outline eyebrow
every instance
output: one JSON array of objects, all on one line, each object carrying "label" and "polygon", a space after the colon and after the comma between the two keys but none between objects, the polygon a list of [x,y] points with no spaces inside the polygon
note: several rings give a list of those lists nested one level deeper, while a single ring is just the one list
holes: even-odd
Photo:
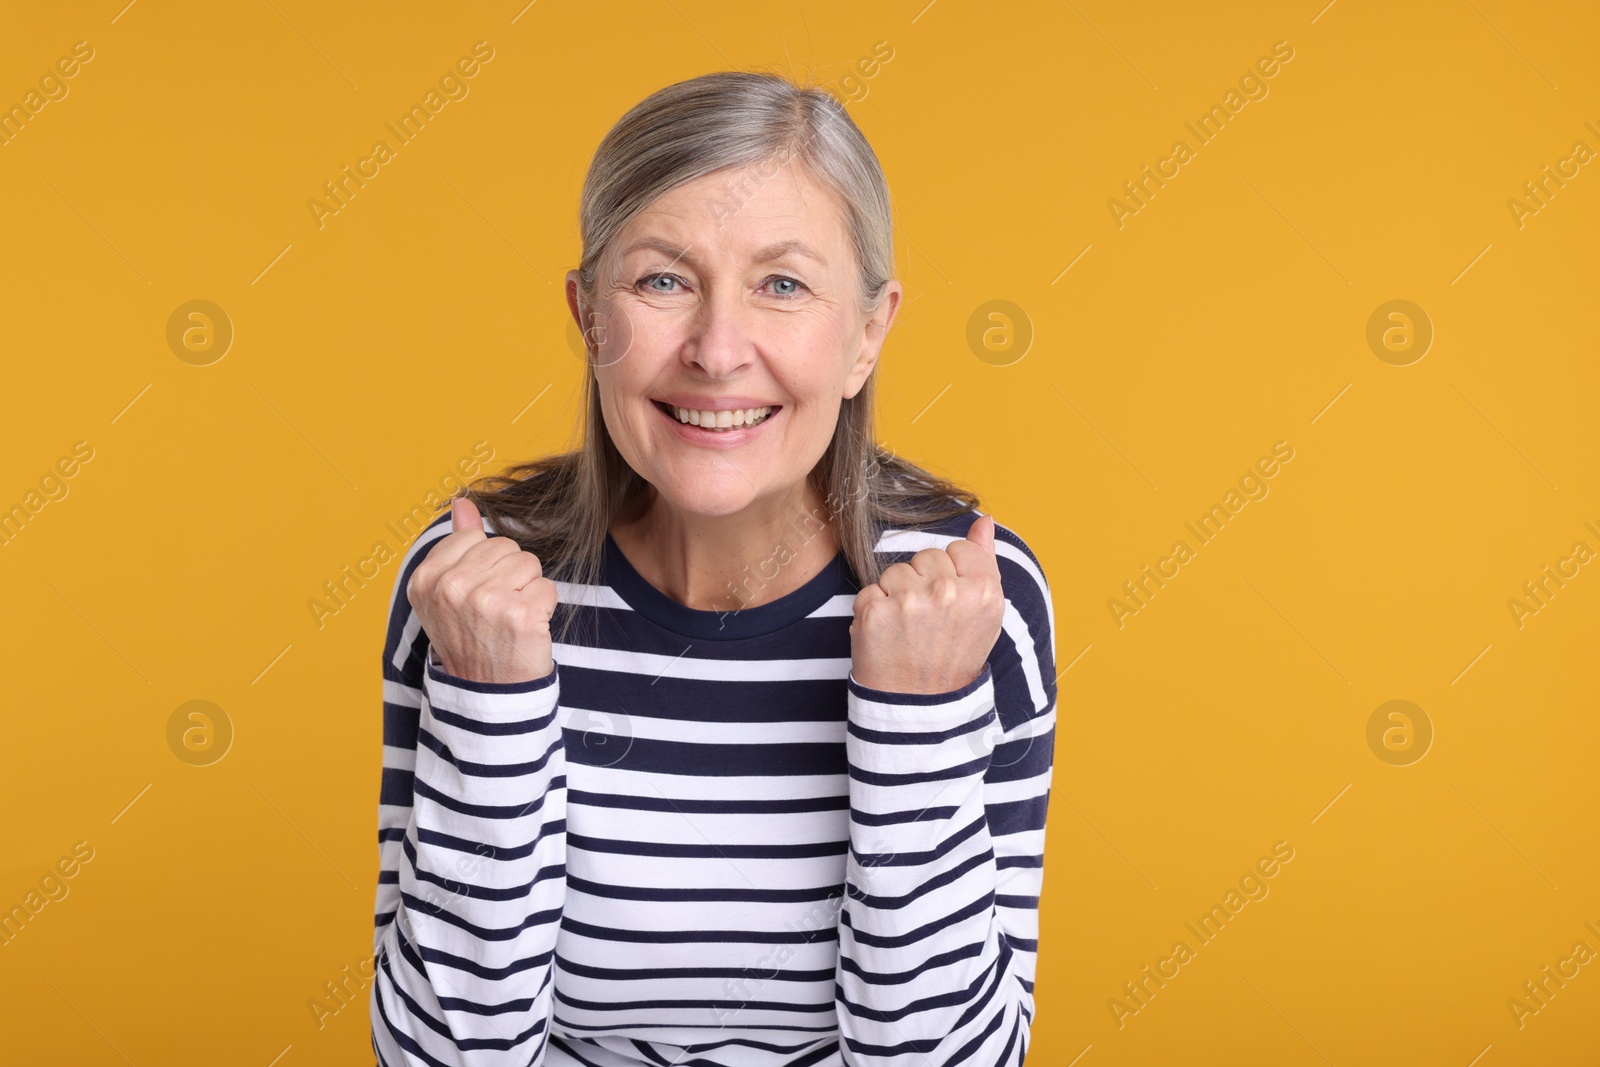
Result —
[{"label": "eyebrow", "polygon": [[[770,262],[791,254],[807,257],[824,267],[828,265],[826,259],[808,245],[797,239],[788,239],[767,246],[758,250],[751,262],[760,263]],[[654,250],[673,257],[674,262],[681,260],[693,266],[699,266],[687,247],[680,248],[665,239],[648,236],[633,244],[622,255],[627,256],[642,250]]]}]

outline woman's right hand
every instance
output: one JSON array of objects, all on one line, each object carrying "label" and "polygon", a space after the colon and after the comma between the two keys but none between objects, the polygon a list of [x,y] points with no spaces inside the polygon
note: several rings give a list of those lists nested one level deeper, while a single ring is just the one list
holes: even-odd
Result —
[{"label": "woman's right hand", "polygon": [[446,672],[461,679],[489,683],[519,683],[546,677],[554,668],[550,622],[559,598],[555,584],[543,576],[539,559],[508,536],[487,537],[478,508],[465,497],[452,501],[452,531],[430,550],[408,581],[406,594]]}]

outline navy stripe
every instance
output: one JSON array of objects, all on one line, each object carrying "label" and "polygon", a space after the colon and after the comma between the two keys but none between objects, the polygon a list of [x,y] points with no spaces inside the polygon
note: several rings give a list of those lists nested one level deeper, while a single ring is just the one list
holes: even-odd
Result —
[{"label": "navy stripe", "polygon": [[731,798],[708,800],[695,798],[642,795],[605,794],[578,789],[568,789],[568,804],[604,808],[621,808],[646,811],[675,811],[681,813],[761,814],[779,814],[850,809],[848,795],[795,796],[772,800]]},{"label": "navy stripe", "polygon": [[563,930],[572,934],[604,941],[662,944],[678,944],[685,943],[714,944],[732,942],[755,944],[792,944],[835,939],[837,934],[835,930],[800,931],[778,930],[639,930],[597,926],[579,921],[568,915],[561,920]]},{"label": "navy stripe", "polygon": [[[605,745],[584,745],[584,730],[570,729],[565,731],[568,762],[573,765],[604,767],[655,775],[679,775],[735,777],[842,775],[847,771],[843,744],[801,743],[776,743],[764,745],[710,744],[607,735]],[[621,754],[612,749],[615,742]]]},{"label": "navy stripe", "polygon": [[621,886],[581,878],[569,875],[567,881],[569,889],[609,899],[649,901],[756,901],[774,903],[824,900],[843,895],[844,884],[786,889],[758,889],[734,886],[692,887]]},{"label": "navy stripe", "polygon": [[[653,981],[684,978],[703,979],[752,979],[752,967],[676,967],[654,968],[624,967],[602,967],[581,963],[559,954],[556,958],[559,970],[563,973],[618,982]],[[798,983],[810,983],[834,980],[835,969],[831,967],[825,970],[774,969],[761,975],[762,980]]]},{"label": "navy stripe", "polygon": [[793,844],[761,844],[751,845],[719,843],[705,841],[681,842],[640,841],[621,839],[593,838],[568,832],[567,841],[570,848],[595,853],[613,853],[637,856],[696,858],[798,858],[844,854],[848,848],[848,841],[828,841]]}]

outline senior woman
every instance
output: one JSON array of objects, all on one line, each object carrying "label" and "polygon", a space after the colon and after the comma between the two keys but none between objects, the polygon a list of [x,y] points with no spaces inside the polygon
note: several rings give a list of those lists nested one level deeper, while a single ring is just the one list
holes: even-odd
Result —
[{"label": "senior woman", "polygon": [[582,264],[567,276],[567,302],[587,341],[586,411],[579,446],[474,484],[408,550],[395,584],[383,654],[384,723],[371,1040],[381,1064],[1021,1065],[1029,1043],[1056,695],[1052,607],[1041,565],[1018,535],[978,512],[976,497],[874,443],[874,367],[898,305],[888,190],[873,150],[833,96],[766,74],[718,72],[668,86],[639,103],[603,138],[582,187]]}]

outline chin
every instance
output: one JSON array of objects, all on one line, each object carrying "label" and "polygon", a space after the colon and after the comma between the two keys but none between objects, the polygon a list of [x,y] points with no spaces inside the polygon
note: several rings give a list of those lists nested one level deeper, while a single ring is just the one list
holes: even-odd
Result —
[{"label": "chin", "polygon": [[682,511],[709,517],[717,517],[738,514],[755,500],[755,490],[739,471],[728,468],[722,472],[670,478],[656,484],[655,488],[660,496]]}]

